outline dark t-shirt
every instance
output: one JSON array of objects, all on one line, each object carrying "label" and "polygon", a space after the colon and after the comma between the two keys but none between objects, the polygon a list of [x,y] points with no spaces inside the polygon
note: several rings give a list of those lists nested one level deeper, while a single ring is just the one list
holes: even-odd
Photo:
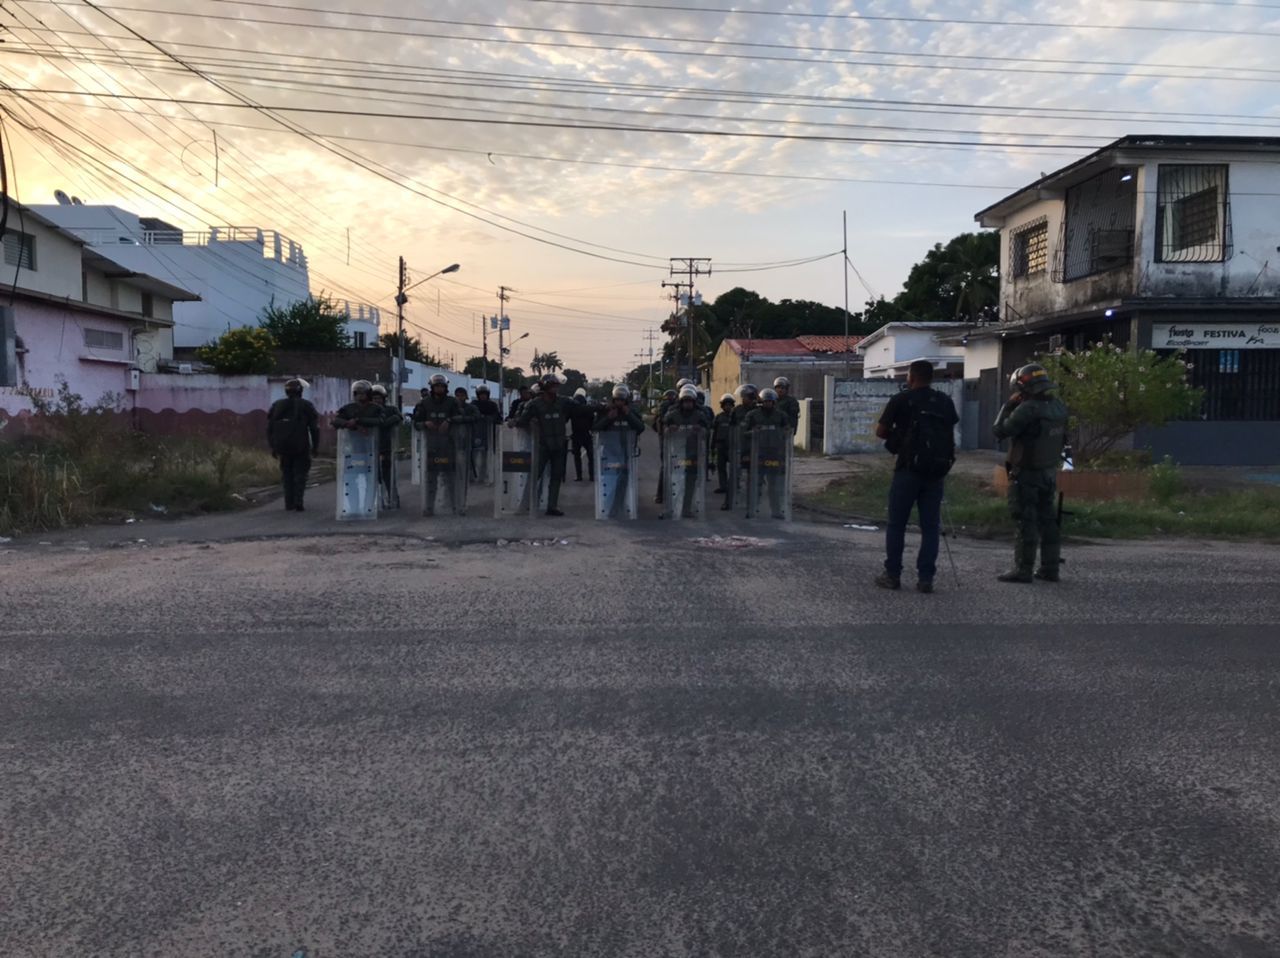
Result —
[{"label": "dark t-shirt", "polygon": [[950,397],[929,387],[902,391],[889,400],[878,422],[889,429],[891,435],[885,442],[885,448],[897,456],[895,470],[906,468],[906,458],[909,452],[905,447],[905,439],[910,427],[915,407],[926,401],[937,403],[944,413],[949,425],[954,426],[960,420]]}]

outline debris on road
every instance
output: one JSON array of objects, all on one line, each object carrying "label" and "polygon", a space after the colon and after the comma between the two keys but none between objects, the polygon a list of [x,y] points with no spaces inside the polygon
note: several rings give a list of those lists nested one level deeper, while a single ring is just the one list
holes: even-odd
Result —
[{"label": "debris on road", "polygon": [[765,548],[777,545],[780,540],[774,539],[765,539],[743,535],[725,536],[715,536],[695,538],[691,542],[700,547],[725,550],[734,550],[754,548]]},{"label": "debris on road", "polygon": [[880,527],[872,525],[850,524],[846,523],[843,528],[861,531],[874,532],[878,532]]}]

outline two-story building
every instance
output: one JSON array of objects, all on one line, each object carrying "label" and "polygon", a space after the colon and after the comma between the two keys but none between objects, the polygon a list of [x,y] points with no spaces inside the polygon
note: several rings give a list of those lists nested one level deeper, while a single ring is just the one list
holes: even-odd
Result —
[{"label": "two-story building", "polygon": [[3,240],[4,313],[0,326],[0,417],[15,417],[32,411],[27,392],[52,399],[61,380],[91,404],[111,393],[124,397],[138,388],[139,376],[173,359],[173,304],[198,300],[193,293],[118,262],[34,210],[11,200]]},{"label": "two-story building", "polygon": [[1184,352],[1193,365],[1193,383],[1205,391],[1199,418],[1135,435],[1135,445],[1189,464],[1269,464],[1280,462],[1280,138],[1212,136],[1127,136],[1068,166],[1044,176],[975,215],[980,225],[1001,231],[1001,321],[997,326],[974,330],[966,337],[981,369],[965,369],[977,392],[1002,391],[1011,371],[1038,355],[1060,348],[1075,349],[1104,338],[1124,347]]},{"label": "two-story building", "polygon": [[[175,312],[175,344],[179,347],[198,347],[215,339],[229,328],[257,325],[269,305],[285,306],[311,297],[308,259],[301,244],[273,230],[257,227],[215,226],[203,231],[185,231],[160,219],[143,217],[116,206],[79,204],[61,195],[59,204],[32,207],[37,213],[83,239],[90,246],[135,270],[144,271],[199,294],[199,301],[179,305]],[[347,330],[355,347],[377,348],[381,318],[377,306],[339,301],[348,315]]]}]

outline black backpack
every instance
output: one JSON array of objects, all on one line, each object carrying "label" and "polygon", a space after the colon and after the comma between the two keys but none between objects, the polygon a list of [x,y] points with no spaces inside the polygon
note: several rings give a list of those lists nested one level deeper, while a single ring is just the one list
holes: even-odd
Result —
[{"label": "black backpack", "polygon": [[274,415],[270,423],[270,444],[273,452],[278,454],[301,455],[310,449],[309,413],[307,402],[302,399],[290,398],[282,401],[273,411]]},{"label": "black backpack", "polygon": [[945,394],[929,389],[920,398],[912,397],[909,401],[911,417],[903,442],[903,462],[910,471],[927,478],[942,478],[949,472],[955,460],[955,444],[952,418],[953,406]]}]

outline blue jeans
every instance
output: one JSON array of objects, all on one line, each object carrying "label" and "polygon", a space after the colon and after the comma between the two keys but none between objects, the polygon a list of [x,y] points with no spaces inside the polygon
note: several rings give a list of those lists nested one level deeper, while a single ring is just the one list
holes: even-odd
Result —
[{"label": "blue jeans", "polygon": [[935,575],[941,535],[941,509],[944,491],[945,478],[931,479],[920,476],[906,469],[895,471],[889,494],[885,570],[888,575],[897,578],[902,574],[906,527],[914,507],[918,507],[921,535],[921,545],[917,560],[918,579],[931,581]]}]

